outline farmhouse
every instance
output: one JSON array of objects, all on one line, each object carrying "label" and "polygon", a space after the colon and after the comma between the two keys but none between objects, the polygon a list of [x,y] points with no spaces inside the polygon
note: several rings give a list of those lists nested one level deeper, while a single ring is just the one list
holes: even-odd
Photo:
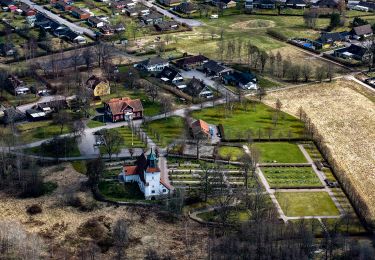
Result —
[{"label": "farmhouse", "polygon": [[258,88],[256,83],[257,81],[256,76],[248,72],[244,72],[234,71],[232,73],[224,75],[223,77],[223,81],[225,84],[232,85],[236,86],[242,89],[251,90],[255,90]]},{"label": "farmhouse", "polygon": [[186,70],[194,69],[200,67],[205,63],[209,61],[210,60],[206,57],[202,55],[196,55],[194,56],[188,56],[174,61],[174,63],[178,68]]},{"label": "farmhouse", "polygon": [[142,63],[137,64],[137,68],[138,67],[149,72],[155,72],[162,71],[164,68],[169,66],[169,62],[166,60],[158,56],[156,57],[147,59],[147,60],[140,62]]},{"label": "farmhouse", "polygon": [[175,30],[179,28],[179,24],[177,22],[173,21],[162,21],[161,23],[155,24],[155,28],[159,31],[166,31]]},{"label": "farmhouse", "polygon": [[231,8],[236,6],[236,2],[232,0],[213,0],[211,1],[212,5],[220,7],[225,9],[227,8]]},{"label": "farmhouse", "polygon": [[90,26],[95,28],[99,28],[103,26],[104,26],[105,22],[101,19],[100,18],[95,16],[92,16],[88,18],[87,21]]},{"label": "farmhouse", "polygon": [[203,70],[207,75],[212,76],[219,76],[219,77],[229,74],[234,70],[232,69],[227,67],[219,64],[218,62],[212,60],[208,60],[210,61],[204,63],[203,66]]},{"label": "farmhouse", "polygon": [[353,28],[352,31],[353,38],[357,39],[364,38],[371,36],[373,33],[373,31],[370,24],[365,24],[367,25],[358,26]]},{"label": "farmhouse", "polygon": [[210,127],[205,121],[199,119],[199,120],[194,121],[191,125],[191,132],[194,138],[206,138],[210,137],[211,134]]},{"label": "farmhouse", "polygon": [[183,81],[183,77],[181,75],[178,70],[171,67],[165,67],[159,75],[159,77],[162,81],[170,83],[175,84],[179,82]]},{"label": "farmhouse", "polygon": [[108,80],[104,78],[98,77],[95,75],[91,75],[86,82],[86,86],[93,91],[93,95],[96,97],[98,97],[111,94],[110,93],[110,87],[109,82]]},{"label": "farmhouse", "polygon": [[198,79],[194,78],[192,78],[187,84],[185,88],[182,89],[182,91],[194,98],[205,98],[210,99],[208,98],[213,98],[213,94],[211,90],[208,86],[206,86],[204,82]]},{"label": "farmhouse", "polygon": [[7,79],[7,87],[9,91],[10,92],[14,95],[21,95],[25,94],[30,93],[30,91],[29,87],[27,87],[25,83],[16,76],[14,75],[10,75]]},{"label": "farmhouse", "polygon": [[368,49],[358,45],[351,44],[349,47],[347,47],[335,50],[334,52],[334,56],[339,57],[345,59],[352,59],[360,61],[365,62],[369,60],[371,56],[371,54]]},{"label": "farmhouse", "polygon": [[191,14],[197,11],[198,8],[196,4],[189,2],[184,2],[175,7],[175,10],[182,13],[187,14]]},{"label": "farmhouse", "polygon": [[143,118],[143,107],[141,102],[138,98],[133,100],[127,97],[122,97],[124,98],[118,98],[112,99],[104,103],[105,116],[111,120],[113,122],[122,121],[126,121],[130,120]]},{"label": "farmhouse", "polygon": [[172,187],[161,179],[160,172],[158,165],[158,160],[155,154],[152,150],[151,152],[147,157],[143,154],[138,157],[136,161],[136,165],[132,166],[124,166],[122,171],[119,175],[119,181],[127,183],[130,182],[136,182],[147,200],[154,200],[161,196],[170,194],[172,191]]}]

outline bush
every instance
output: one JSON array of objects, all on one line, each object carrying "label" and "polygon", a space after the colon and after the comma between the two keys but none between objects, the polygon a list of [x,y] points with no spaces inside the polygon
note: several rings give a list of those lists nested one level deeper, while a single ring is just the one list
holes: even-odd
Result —
[{"label": "bush", "polygon": [[269,34],[269,35],[282,41],[287,41],[288,39],[287,37],[278,31],[274,29],[267,29],[267,34]]},{"label": "bush", "polygon": [[26,212],[30,215],[34,215],[42,213],[42,208],[41,206],[37,204],[33,204],[33,205],[27,207]]}]

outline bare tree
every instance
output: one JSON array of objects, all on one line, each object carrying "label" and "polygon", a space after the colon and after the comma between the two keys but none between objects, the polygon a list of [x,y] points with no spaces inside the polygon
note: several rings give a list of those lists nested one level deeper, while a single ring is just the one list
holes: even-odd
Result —
[{"label": "bare tree", "polygon": [[305,82],[308,82],[311,77],[312,73],[313,72],[311,67],[310,65],[306,63],[306,65],[305,63],[302,67],[302,75],[304,78]]},{"label": "bare tree", "polygon": [[108,155],[110,160],[112,159],[112,155],[116,153],[120,152],[120,148],[123,142],[123,138],[118,131],[114,130],[103,129],[99,131],[99,133],[103,140],[104,144],[104,149],[105,151]]},{"label": "bare tree", "polygon": [[128,236],[128,227],[126,222],[125,219],[121,218],[116,221],[113,228],[113,233],[112,235],[116,252],[116,259],[121,260],[125,259],[125,247],[127,244],[129,239]]},{"label": "bare tree", "polygon": [[60,126],[60,134],[62,134],[65,126],[66,126],[72,122],[72,119],[71,114],[64,110],[60,110],[54,115],[53,119],[53,123],[56,124]]},{"label": "bare tree", "polygon": [[164,113],[165,117],[166,118],[167,118],[167,114],[171,111],[173,107],[172,102],[172,98],[169,96],[163,96],[160,98],[160,102],[162,106],[161,109],[162,113]]},{"label": "bare tree", "polygon": [[258,98],[260,102],[265,95],[266,95],[266,91],[265,88],[264,88],[260,86],[259,86],[256,92],[256,95]]}]

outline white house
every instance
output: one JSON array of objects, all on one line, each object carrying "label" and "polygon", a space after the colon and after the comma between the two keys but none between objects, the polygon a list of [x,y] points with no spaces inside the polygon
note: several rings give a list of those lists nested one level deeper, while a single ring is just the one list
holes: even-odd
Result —
[{"label": "white house", "polygon": [[141,62],[142,63],[137,64],[138,67],[145,70],[149,72],[159,72],[163,70],[164,68],[169,66],[169,64],[168,60],[166,60],[160,57],[153,57],[155,58],[150,58],[146,60]]},{"label": "white house", "polygon": [[160,177],[160,170],[158,166],[158,160],[155,154],[152,150],[151,152],[147,157],[143,154],[138,157],[135,166],[124,166],[122,171],[119,175],[119,181],[124,182],[136,182],[147,200],[154,200],[158,197],[165,195],[167,195],[171,192],[172,188],[169,184],[163,181]]}]

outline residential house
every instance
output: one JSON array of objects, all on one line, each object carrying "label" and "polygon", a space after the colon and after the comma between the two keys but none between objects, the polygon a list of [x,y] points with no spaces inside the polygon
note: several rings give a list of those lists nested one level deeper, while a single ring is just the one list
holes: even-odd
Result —
[{"label": "residential house", "polygon": [[96,97],[98,97],[111,94],[110,93],[110,87],[109,82],[107,79],[100,77],[99,77],[95,75],[91,75],[86,82],[86,86],[93,91],[93,95]]},{"label": "residential house", "polygon": [[167,6],[175,6],[179,5],[182,1],[180,0],[158,0],[162,5]]},{"label": "residential house", "polygon": [[41,29],[45,30],[46,31],[51,29],[51,24],[52,20],[48,18],[48,17],[41,13],[37,13],[35,16],[35,25]]},{"label": "residential house", "polygon": [[[366,2],[360,1],[362,2],[357,2],[357,3],[351,6],[350,5],[350,9],[361,11],[368,12],[374,12],[375,10],[375,3],[373,2]],[[349,3],[348,6],[349,8]]]},{"label": "residential house", "polygon": [[223,78],[223,82],[228,85],[232,85],[240,88],[246,90],[256,90],[258,89],[256,76],[251,73],[247,72],[245,72],[233,71],[232,73],[224,75]]},{"label": "residential house", "polygon": [[204,72],[208,75],[210,76],[214,76],[221,77],[227,74],[229,74],[234,70],[232,69],[227,67],[218,63],[218,62],[212,60],[208,60],[210,61],[205,62],[202,67]]},{"label": "residential house", "polygon": [[70,30],[65,34],[65,38],[71,42],[77,43],[80,44],[85,44],[87,42],[85,37],[78,34]]},{"label": "residential house", "polygon": [[70,3],[72,2],[68,2],[61,0],[60,0],[56,2],[54,6],[58,9],[66,12],[69,11],[71,11],[73,8],[72,4]]},{"label": "residential house", "polygon": [[34,107],[32,108],[41,111],[47,114],[54,113],[52,112],[57,112],[62,109],[66,109],[68,106],[67,100],[65,99],[57,99],[46,102],[43,102],[39,103]]},{"label": "residential house", "polygon": [[85,20],[83,19],[88,19],[90,17],[90,13],[89,13],[82,9],[75,7],[73,7],[71,11],[71,15],[76,18],[78,19]]},{"label": "residential house", "polygon": [[371,26],[370,24],[367,24],[359,26],[353,28],[351,32],[354,39],[360,39],[368,37],[372,35],[373,35],[373,31]]},{"label": "residential house", "polygon": [[14,95],[21,95],[30,93],[30,88],[26,86],[26,84],[16,76],[14,75],[9,75],[7,79],[7,81],[6,85],[9,91],[10,92]]},{"label": "residential house", "polygon": [[194,3],[190,2],[182,2],[182,3],[175,7],[174,9],[179,12],[186,14],[191,14],[197,11],[198,10],[198,6]]},{"label": "residential house", "polygon": [[149,15],[150,13],[150,9],[147,7],[143,5],[139,4],[140,5],[137,5],[133,8],[126,8],[126,12],[128,16],[133,17]]},{"label": "residential house", "polygon": [[10,56],[16,55],[17,51],[13,43],[0,43],[0,52],[1,56],[5,57]]},{"label": "residential house", "polygon": [[90,26],[95,28],[99,28],[105,25],[105,22],[101,19],[96,16],[90,16],[87,20],[87,22]]},{"label": "residential house", "polygon": [[317,41],[321,43],[323,48],[331,46],[337,43],[338,42],[343,42],[348,40],[349,38],[349,33],[347,32],[333,32],[331,33],[322,33]]},{"label": "residential house", "polygon": [[195,78],[193,78],[187,83],[186,87],[182,89],[183,92],[189,95],[194,98],[213,98],[213,94],[210,88],[208,86],[207,87],[203,81]]},{"label": "residential house", "polygon": [[184,80],[182,76],[178,70],[172,67],[165,67],[160,73],[158,76],[162,81],[170,83],[175,84]]},{"label": "residential house", "polygon": [[207,138],[209,138],[211,135],[212,130],[209,129],[211,129],[209,125],[204,121],[200,119],[193,122],[190,127],[191,132],[194,138],[202,139]]},{"label": "residential house", "polygon": [[253,3],[254,8],[265,9],[275,9],[276,7],[276,1],[274,0],[254,0]]},{"label": "residential house", "polygon": [[306,1],[304,0],[288,0],[285,2],[285,6],[289,8],[304,9],[307,5]]},{"label": "residential house", "polygon": [[314,5],[314,7],[323,8],[337,9],[338,7],[338,2],[340,1],[336,0],[321,0],[317,1]]},{"label": "residential house", "polygon": [[160,170],[158,166],[158,160],[154,152],[151,149],[151,153],[146,157],[143,153],[138,157],[134,166],[123,166],[123,169],[119,175],[119,181],[127,183],[137,183],[141,191],[144,195],[145,199],[150,200],[154,200],[160,197],[166,196],[172,192],[172,187],[167,180],[163,180],[161,177]]},{"label": "residential house", "polygon": [[188,56],[184,57],[175,61],[174,62],[174,63],[178,68],[186,70],[194,69],[202,67],[203,64],[209,61],[209,59],[208,58],[204,56],[199,54],[200,55]]},{"label": "residential house", "polygon": [[2,121],[5,123],[3,124],[8,124],[25,120],[26,118],[25,114],[21,111],[14,107],[9,107],[11,108],[7,108],[3,111],[4,115],[2,119]]},{"label": "residential house", "polygon": [[155,25],[160,23],[163,22],[163,15],[158,12],[154,12],[156,11],[152,12],[151,12],[147,15],[145,15],[141,16],[141,20],[144,24],[149,25]]},{"label": "residential house", "polygon": [[348,47],[342,48],[335,50],[334,51],[334,56],[339,57],[345,59],[352,59],[363,62],[367,62],[371,58],[371,54],[369,50],[366,48],[358,45],[352,44]]},{"label": "residential house", "polygon": [[112,27],[115,31],[116,32],[120,32],[125,31],[126,27],[125,29],[125,26],[121,23],[117,24],[112,26]]},{"label": "residential house", "polygon": [[169,66],[169,64],[168,60],[166,60],[158,56],[156,57],[150,58],[141,62],[135,66],[139,67],[139,68],[149,72],[158,72],[163,70],[164,68]]},{"label": "residential house", "polygon": [[108,118],[113,122],[122,121],[126,121],[135,119],[139,119],[143,118],[143,107],[141,102],[138,98],[133,100],[127,97],[122,97],[124,98],[119,98],[111,99],[108,101],[104,103],[104,107],[105,115]]},{"label": "residential house", "polygon": [[162,21],[161,23],[155,24],[155,28],[159,31],[166,31],[177,30],[179,27],[179,23],[178,23],[174,21]]},{"label": "residential house", "polygon": [[18,8],[21,10],[23,15],[26,16],[35,16],[36,14],[36,10],[32,8],[28,5],[24,3],[21,3]]},{"label": "residential house", "polygon": [[113,27],[107,24],[105,24],[99,28],[102,34],[107,36],[109,35],[113,35],[115,30],[112,28]]},{"label": "residential house", "polygon": [[236,1],[232,0],[211,0],[211,3],[212,5],[220,7],[224,9],[236,7],[237,4]]},{"label": "residential house", "polygon": [[27,110],[26,111],[26,117],[31,121],[35,121],[42,120],[47,118],[47,114],[44,112],[39,110],[33,109],[29,109]]}]

